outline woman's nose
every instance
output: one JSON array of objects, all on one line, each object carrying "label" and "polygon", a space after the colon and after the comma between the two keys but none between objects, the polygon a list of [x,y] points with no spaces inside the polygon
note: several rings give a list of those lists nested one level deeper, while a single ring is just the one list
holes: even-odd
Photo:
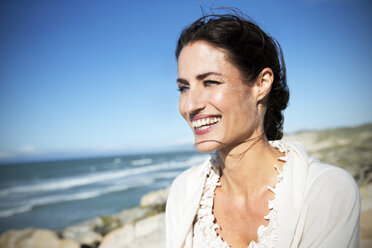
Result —
[{"label": "woman's nose", "polygon": [[205,95],[204,95],[202,90],[198,89],[189,89],[188,96],[186,104],[186,109],[187,113],[191,114],[196,113],[200,111],[205,108]]}]

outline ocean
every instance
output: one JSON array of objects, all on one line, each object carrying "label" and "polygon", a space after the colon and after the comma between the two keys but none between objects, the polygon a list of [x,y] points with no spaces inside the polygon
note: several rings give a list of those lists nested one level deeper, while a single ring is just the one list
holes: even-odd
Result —
[{"label": "ocean", "polygon": [[58,230],[81,221],[100,216],[113,214],[127,208],[138,206],[141,196],[151,191],[169,186],[175,177],[191,166],[202,163],[209,155],[192,152],[179,152],[105,157],[101,158],[81,159],[47,162],[0,165],[0,233],[10,229],[20,229],[29,227],[53,229]]}]

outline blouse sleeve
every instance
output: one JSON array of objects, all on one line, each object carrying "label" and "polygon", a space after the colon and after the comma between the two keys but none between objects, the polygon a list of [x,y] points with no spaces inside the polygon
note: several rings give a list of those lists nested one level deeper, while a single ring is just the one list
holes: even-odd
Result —
[{"label": "blouse sleeve", "polygon": [[358,188],[352,176],[344,170],[337,167],[328,167],[319,173],[311,182],[305,198],[303,211],[301,211],[299,225],[302,225],[302,236],[298,247],[303,248],[319,248],[348,247],[352,248],[359,247],[360,219],[360,197]]}]

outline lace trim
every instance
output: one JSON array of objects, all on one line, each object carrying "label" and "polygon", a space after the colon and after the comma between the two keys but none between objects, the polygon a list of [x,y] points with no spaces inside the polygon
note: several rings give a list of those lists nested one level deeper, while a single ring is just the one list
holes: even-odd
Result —
[{"label": "lace trim", "polygon": [[[204,186],[199,208],[197,212],[196,219],[194,226],[194,247],[228,248],[230,247],[227,242],[223,241],[216,231],[220,226],[214,222],[215,218],[212,212],[215,188],[220,185],[219,181],[220,177],[220,172],[217,153],[213,153],[211,157],[211,162],[206,169],[207,180]],[[278,181],[274,188],[270,186],[266,187],[275,194],[273,200],[268,200],[268,207],[270,210],[269,214],[263,217],[269,221],[268,226],[260,225],[257,230],[258,242],[252,241],[247,248],[260,248],[277,247],[277,217],[278,207],[276,198],[280,197],[282,184],[286,169],[285,163],[283,166],[283,171],[280,171],[278,167],[274,163],[274,167],[278,173],[277,177]],[[279,158],[280,161],[287,162],[287,150],[280,142],[275,141],[270,143],[273,147],[277,148],[280,152],[284,152],[286,155]]]},{"label": "lace trim", "polygon": [[223,241],[216,231],[216,230],[220,226],[214,222],[215,218],[212,212],[213,203],[214,197],[214,193],[217,186],[220,186],[219,180],[220,176],[219,174],[219,170],[216,165],[217,159],[216,153],[214,153],[211,158],[211,162],[206,169],[207,179],[205,184],[200,202],[200,206],[197,212],[196,218],[197,220],[194,226],[194,235],[193,239],[194,247],[226,248],[230,247],[227,243]]}]

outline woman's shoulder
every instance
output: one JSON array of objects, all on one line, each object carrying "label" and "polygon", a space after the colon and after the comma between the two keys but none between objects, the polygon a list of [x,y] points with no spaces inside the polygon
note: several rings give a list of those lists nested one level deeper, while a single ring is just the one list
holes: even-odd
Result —
[{"label": "woman's shoulder", "polygon": [[[306,184],[309,186],[315,183],[336,184],[340,185],[345,184],[349,187],[357,188],[357,186],[354,179],[349,172],[337,166],[321,162],[316,158],[308,155],[305,146],[301,143],[297,141],[293,140],[278,141],[280,142],[275,141],[273,144],[277,147],[283,151],[285,151],[287,156],[291,157],[294,162],[290,164],[295,167],[298,167],[298,170],[293,171],[297,175],[292,176],[300,176],[298,174],[306,174]],[[299,165],[300,162],[303,165]],[[288,155],[292,154],[293,156]]]},{"label": "woman's shoulder", "polygon": [[303,246],[326,247],[357,247],[359,231],[360,197],[358,187],[354,179],[349,172],[339,167],[332,165],[323,163],[316,159],[310,157],[304,196],[301,206],[301,211],[300,220],[298,225],[301,235],[301,242]]},{"label": "woman's shoulder", "polygon": [[290,140],[286,140],[282,141],[275,141],[271,144],[285,152],[288,158],[287,169],[291,175],[290,177],[294,178],[292,181],[294,187],[302,186],[300,188],[305,191],[305,195],[313,192],[317,192],[317,188],[321,189],[321,193],[337,194],[342,193],[355,196],[357,198],[359,193],[358,188],[354,179],[349,172],[339,167],[325,163],[320,162],[317,158],[309,156],[304,145],[298,141]]},{"label": "woman's shoulder", "polygon": [[314,190],[314,188],[319,189],[324,192],[337,194],[346,195],[353,198],[359,198],[359,192],[358,187],[354,179],[351,174],[342,168],[332,165],[320,162],[320,161],[314,158],[310,158],[309,166],[308,179],[308,184],[307,191]]}]

